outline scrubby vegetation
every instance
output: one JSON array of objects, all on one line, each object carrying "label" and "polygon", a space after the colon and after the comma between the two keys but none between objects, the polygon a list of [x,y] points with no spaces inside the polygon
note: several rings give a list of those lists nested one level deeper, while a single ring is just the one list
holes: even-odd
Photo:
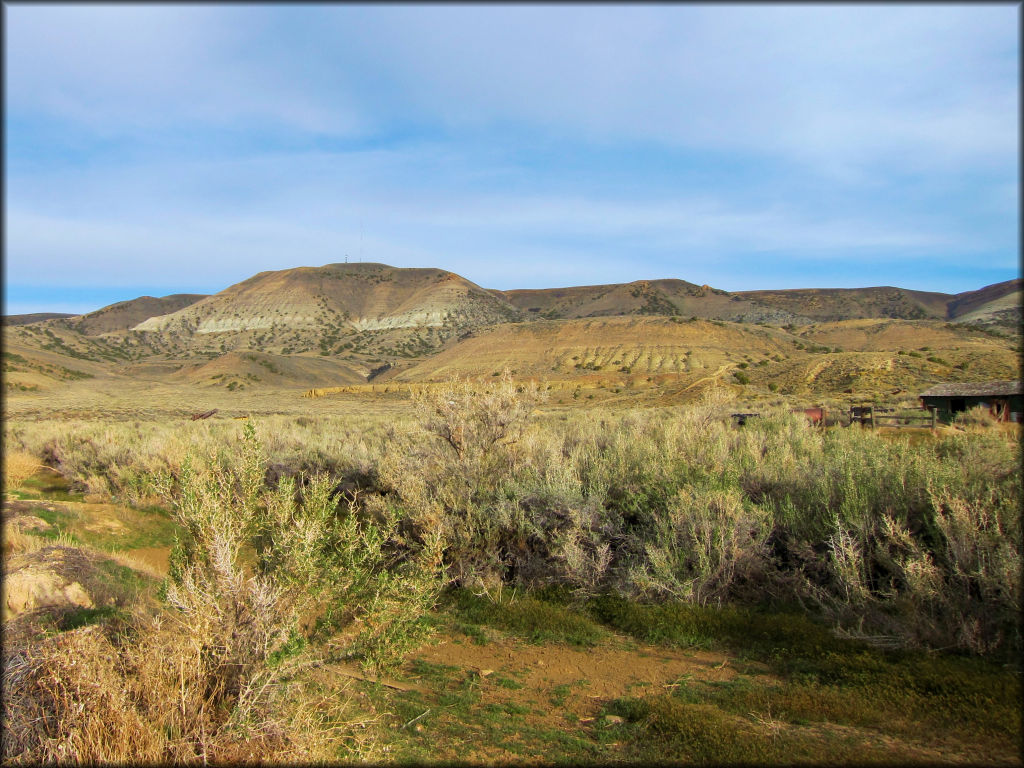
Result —
[{"label": "scrubby vegetation", "polygon": [[[332,656],[359,659],[367,670],[393,667],[425,634],[424,618],[448,584],[447,608],[464,623],[488,623],[515,634],[544,623],[566,625],[554,638],[582,646],[599,641],[606,625],[653,642],[702,646],[712,626],[720,641],[751,644],[751,621],[734,618],[756,609],[819,628],[796,636],[765,620],[763,629],[773,663],[826,668],[836,634],[884,647],[945,649],[1000,659],[1020,652],[1020,500],[1018,435],[967,420],[967,430],[911,442],[856,429],[820,429],[782,408],[735,429],[719,393],[691,406],[627,412],[537,413],[545,393],[508,375],[425,390],[415,396],[413,417],[391,424],[275,418],[258,425],[213,420],[172,426],[89,423],[34,428],[6,425],[5,447],[57,468],[79,489],[134,504],[162,504],[173,509],[180,529],[160,612],[79,629],[13,650],[4,696],[11,703],[4,756],[28,759],[247,759],[253,755],[311,759],[343,747],[345,708],[311,712],[295,671]],[[667,741],[670,757],[699,759],[701,733],[722,727],[705,703],[676,696],[615,704],[614,715]],[[784,755],[771,743],[746,751],[716,753],[720,759],[769,760]],[[558,601],[501,597],[511,591],[559,596]],[[753,690],[736,707],[767,693]]]},{"label": "scrubby vegetation", "polygon": [[[733,429],[712,397],[695,406],[620,413],[586,412],[554,418],[535,415],[543,391],[505,378],[472,385],[466,382],[416,395],[416,417],[404,423],[340,427],[328,420],[266,424],[259,478],[326,475],[344,486],[354,514],[385,522],[396,551],[409,558],[425,547],[440,546],[450,579],[464,586],[508,584],[528,588],[561,583],[585,594],[608,590],[641,599],[678,599],[699,603],[797,601],[835,620],[911,643],[986,653],[1019,649],[1020,498],[1019,443],[1014,434],[982,427],[911,443],[856,429],[817,429],[783,409]],[[8,445],[57,467],[79,486],[133,503],[157,498],[156,478],[181,475],[188,453],[222,451],[238,441],[238,424],[210,422],[179,428],[82,423],[70,429],[8,430]]]},{"label": "scrubby vegetation", "polygon": [[76,761],[307,759],[332,755],[339,742],[323,719],[343,715],[334,704],[318,712],[293,691],[281,698],[297,668],[315,662],[323,647],[304,653],[309,641],[358,622],[342,651],[372,667],[388,665],[423,637],[422,614],[433,605],[439,586],[437,553],[429,541],[407,556],[389,551],[396,521],[361,516],[352,504],[340,511],[332,494],[333,482],[327,474],[311,477],[299,495],[294,478],[283,478],[273,490],[265,485],[266,460],[254,426],[246,424],[240,442],[205,455],[186,454],[179,467],[153,475],[149,485],[173,507],[182,533],[171,554],[170,572],[162,591],[166,609],[155,616],[138,613],[129,620],[28,644],[7,657],[5,757],[30,761],[72,759]]}]

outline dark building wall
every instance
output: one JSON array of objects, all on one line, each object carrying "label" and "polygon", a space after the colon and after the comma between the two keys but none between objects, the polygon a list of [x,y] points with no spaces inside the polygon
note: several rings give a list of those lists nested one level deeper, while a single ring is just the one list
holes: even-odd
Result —
[{"label": "dark building wall", "polygon": [[982,395],[952,396],[925,396],[921,397],[922,402],[925,407],[936,407],[940,418],[945,421],[949,421],[956,413],[970,409],[979,405],[984,405],[996,411],[998,406],[1005,406],[1004,420],[1024,421],[1024,396],[1015,394],[999,396]]}]

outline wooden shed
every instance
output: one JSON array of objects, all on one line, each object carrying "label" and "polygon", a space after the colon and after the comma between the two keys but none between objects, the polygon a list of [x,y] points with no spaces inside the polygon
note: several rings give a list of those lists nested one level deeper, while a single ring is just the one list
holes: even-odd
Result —
[{"label": "wooden shed", "polygon": [[1021,380],[969,383],[947,383],[935,385],[920,395],[923,407],[936,407],[940,418],[946,421],[950,420],[955,414],[980,405],[988,408],[999,421],[1024,422],[1024,392]]}]

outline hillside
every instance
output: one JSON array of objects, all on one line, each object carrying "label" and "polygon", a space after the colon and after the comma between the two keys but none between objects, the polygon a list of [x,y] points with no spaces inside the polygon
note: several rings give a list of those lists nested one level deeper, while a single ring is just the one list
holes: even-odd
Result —
[{"label": "hillside", "polygon": [[8,315],[2,316],[2,324],[6,326],[12,326],[36,323],[46,320],[75,317],[75,315],[67,313],[45,313],[35,313]]},{"label": "hillside", "polygon": [[135,326],[134,330],[150,332],[177,330],[192,334],[210,334],[247,331],[278,332],[285,335],[304,330],[320,331],[325,327],[356,331],[388,330],[404,328],[478,325],[515,318],[518,313],[507,302],[456,274],[438,269],[397,269],[382,264],[361,263],[357,264],[331,264],[316,268],[306,267],[259,274],[179,311],[149,318]]},{"label": "hillside", "polygon": [[765,290],[741,292],[736,294],[760,304],[808,318],[814,321],[834,321],[871,318],[893,318],[910,320],[925,319],[945,319],[947,315],[947,305],[952,297],[946,294],[916,291],[890,287],[872,287],[874,288]]},{"label": "hillside", "polygon": [[94,336],[128,330],[149,318],[174,312],[206,298],[205,294],[174,294],[158,298],[146,296],[113,304],[90,313],[67,319],[67,326],[85,335]]},{"label": "hillside", "polygon": [[620,316],[525,323],[503,325],[473,336],[397,374],[394,379],[409,381],[425,379],[436,380],[455,374],[490,374],[508,367],[519,374],[558,378],[569,376],[600,374],[603,378],[612,375],[682,374],[712,371],[730,363],[740,363],[750,355],[766,356],[788,354],[792,348],[784,331],[721,322],[689,321],[659,317],[624,317]]},{"label": "hillside", "polygon": [[782,324],[806,319],[792,311],[766,306],[734,294],[707,286],[700,286],[680,280],[640,280],[632,283],[548,289],[503,291],[501,295],[518,308],[529,314],[547,319],[560,319],[628,315],[655,315],[693,317],[749,322],[767,322]]},{"label": "hillside", "polygon": [[259,386],[274,386],[287,388],[297,381],[308,382],[313,386],[362,383],[370,370],[361,366],[357,368],[334,359],[299,356],[281,356],[255,352],[231,352],[208,361],[186,364],[167,377],[169,381],[215,386],[223,386],[233,391],[239,388]]},{"label": "hillside", "polygon": [[956,321],[1018,327],[1022,321],[1022,282],[1020,278],[988,286],[978,290],[959,294],[949,303],[948,316]]},{"label": "hillside", "polygon": [[908,320],[943,319],[961,322],[1015,326],[1020,323],[1022,298],[1021,289],[1022,280],[1018,278],[971,291],[954,294],[917,291],[891,287],[840,289],[804,289],[747,291],[736,294],[761,304],[801,316],[815,322],[826,322],[856,319],[887,318]]},{"label": "hillside", "polygon": [[401,269],[363,262],[263,272],[211,296],[184,294],[122,302],[85,315],[4,326],[4,384],[9,393],[56,391],[72,382],[117,388],[116,380],[227,390],[298,390],[438,381],[453,375],[491,376],[506,369],[571,387],[664,387],[677,394],[693,393],[714,380],[750,394],[844,394],[855,397],[912,390],[938,382],[1015,378],[1020,364],[1015,318],[1020,319],[1020,279],[954,295],[889,288],[731,292],[677,280],[650,280],[623,284],[494,292],[442,269]]}]

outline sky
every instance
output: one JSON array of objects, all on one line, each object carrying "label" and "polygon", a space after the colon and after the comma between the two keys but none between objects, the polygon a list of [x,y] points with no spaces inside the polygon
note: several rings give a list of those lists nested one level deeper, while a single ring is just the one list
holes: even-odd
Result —
[{"label": "sky", "polygon": [[388,5],[4,4],[4,313],[83,312],[143,295],[217,292],[262,271],[358,260],[451,270],[489,289],[537,288],[675,278],[728,290],[889,285],[955,294],[1020,275],[1019,5]]}]

